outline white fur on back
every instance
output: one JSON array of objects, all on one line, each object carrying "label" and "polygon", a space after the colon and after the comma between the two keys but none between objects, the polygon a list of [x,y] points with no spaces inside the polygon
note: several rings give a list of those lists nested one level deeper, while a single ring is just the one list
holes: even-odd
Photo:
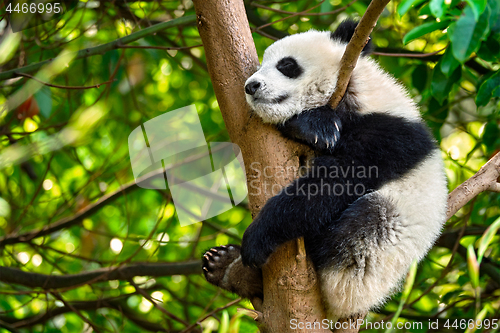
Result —
[{"label": "white fur on back", "polygon": [[381,244],[373,244],[370,252],[366,254],[368,258],[366,268],[362,273],[354,268],[350,268],[339,271],[325,269],[319,272],[324,301],[327,307],[328,316],[333,319],[352,315],[358,313],[366,313],[375,305],[381,306],[389,295],[398,288],[400,282],[414,259],[421,260],[432,246],[439,234],[445,221],[447,196],[447,185],[440,151],[436,150],[433,154],[426,159],[419,167],[411,171],[403,178],[389,182],[377,191],[384,197],[389,199],[397,209],[397,214],[389,222],[393,229],[389,240]]}]

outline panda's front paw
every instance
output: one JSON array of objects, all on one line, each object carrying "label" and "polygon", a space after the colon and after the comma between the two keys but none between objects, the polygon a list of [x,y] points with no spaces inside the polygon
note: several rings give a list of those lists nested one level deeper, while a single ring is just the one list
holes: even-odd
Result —
[{"label": "panda's front paw", "polygon": [[342,129],[342,122],[340,117],[328,107],[322,107],[304,112],[291,118],[282,124],[278,124],[278,128],[285,136],[305,143],[316,150],[322,151],[329,154],[333,152],[336,145],[340,138]]},{"label": "panda's front paw", "polygon": [[243,264],[248,267],[259,268],[263,266],[267,261],[270,255],[274,252],[275,248],[271,243],[265,241],[266,238],[264,234],[262,234],[258,227],[250,225],[248,229],[245,231],[242,242],[241,255]]}]

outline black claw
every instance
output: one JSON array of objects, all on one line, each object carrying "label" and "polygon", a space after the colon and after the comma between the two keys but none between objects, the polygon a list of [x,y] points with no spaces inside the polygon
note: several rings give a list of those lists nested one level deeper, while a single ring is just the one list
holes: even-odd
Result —
[{"label": "black claw", "polygon": [[341,137],[342,124],[341,117],[338,110],[332,110],[329,106],[325,106],[301,112],[302,113],[291,118],[283,124],[278,125],[278,129],[286,136],[293,139],[306,143],[314,149],[327,152],[332,153]]}]

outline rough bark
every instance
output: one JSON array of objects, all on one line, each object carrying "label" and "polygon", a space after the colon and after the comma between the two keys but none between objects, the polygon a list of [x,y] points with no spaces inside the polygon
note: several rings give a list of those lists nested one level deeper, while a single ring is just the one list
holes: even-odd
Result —
[{"label": "rough bark", "polygon": [[[243,0],[194,0],[199,32],[205,48],[208,68],[218,102],[231,140],[241,148],[247,175],[249,195],[249,205],[252,215],[256,215],[273,193],[296,178],[300,162],[311,156],[311,151],[302,145],[282,137],[274,127],[262,123],[261,119],[251,115],[243,89],[245,80],[255,71],[259,63],[255,47],[245,12]],[[307,258],[300,242],[292,241],[280,247],[263,268],[264,280],[264,302],[262,306],[262,330],[269,332],[290,332],[290,319],[296,319],[301,322],[318,322],[325,318],[315,272]],[[309,332],[304,329],[293,332]]]}]

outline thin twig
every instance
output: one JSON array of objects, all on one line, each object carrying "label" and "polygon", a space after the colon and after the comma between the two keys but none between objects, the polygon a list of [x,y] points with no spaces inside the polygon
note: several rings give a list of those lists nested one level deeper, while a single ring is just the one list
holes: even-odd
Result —
[{"label": "thin twig", "polygon": [[70,303],[66,302],[59,293],[55,292],[51,293],[54,297],[60,301],[66,306],[69,308],[78,316],[92,328],[95,332],[100,333],[101,331],[94,323],[84,316],[83,315],[79,310],[73,307]]},{"label": "thin twig", "polygon": [[157,46],[137,45],[120,45],[116,48],[125,49],[151,49],[170,50],[182,50],[194,48],[203,46],[203,44],[199,44],[197,45],[182,47],[175,47]]},{"label": "thin twig", "polygon": [[276,9],[255,3],[251,3],[252,6],[260,8],[278,13],[291,15],[296,16],[317,16],[332,15],[343,11],[357,1],[358,0],[352,0],[350,3],[343,7],[336,9],[332,11],[326,12],[313,13],[309,13],[307,12],[317,7],[314,7],[305,11],[299,12],[294,12],[277,9]]},{"label": "thin twig", "polygon": [[16,333],[17,333],[21,332],[7,323],[4,322],[0,320],[0,328],[2,328],[9,331],[9,332]]},{"label": "thin twig", "polygon": [[232,301],[221,307],[217,308],[210,312],[205,316],[203,318],[199,319],[194,323],[190,325],[182,331],[179,333],[186,333],[193,329],[194,327],[208,318],[214,314],[227,308],[241,301],[242,299],[243,298],[239,298]]},{"label": "thin twig", "polygon": [[380,56],[395,57],[419,58],[423,58],[432,56],[437,54],[445,50],[448,46],[436,51],[428,53],[394,53],[376,52],[372,52],[371,54]]},{"label": "thin twig", "polygon": [[65,86],[57,85],[45,82],[27,73],[15,72],[16,75],[32,79],[42,84],[50,87],[63,89],[74,90],[80,90],[87,89],[100,88],[100,86],[109,84],[116,80],[110,80],[103,83],[98,84],[90,86]]},{"label": "thin twig", "polygon": [[[298,16],[302,15],[322,5],[325,0],[323,0],[318,4],[301,12],[297,12],[292,14],[291,15],[269,23],[265,24],[254,29],[254,33],[255,32],[264,28],[272,25],[279,22]],[[356,1],[358,0],[354,0],[352,1]]]},{"label": "thin twig", "polygon": [[183,324],[189,327],[189,323],[170,312],[153,300],[152,297],[141,288],[131,279],[130,278],[129,282],[135,289],[135,290],[149,301],[152,305],[170,318]]}]

